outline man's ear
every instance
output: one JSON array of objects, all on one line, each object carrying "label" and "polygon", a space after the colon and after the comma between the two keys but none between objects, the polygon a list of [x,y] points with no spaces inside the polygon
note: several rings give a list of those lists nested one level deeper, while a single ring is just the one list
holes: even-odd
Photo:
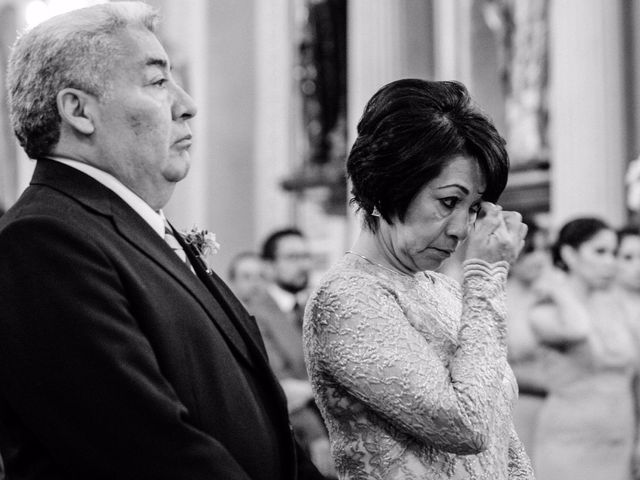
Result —
[{"label": "man's ear", "polygon": [[92,115],[92,110],[91,105],[97,101],[95,97],[81,90],[73,88],[66,88],[57,93],[57,104],[58,110],[63,122],[79,132],[86,135],[90,135],[95,131],[95,127]]}]

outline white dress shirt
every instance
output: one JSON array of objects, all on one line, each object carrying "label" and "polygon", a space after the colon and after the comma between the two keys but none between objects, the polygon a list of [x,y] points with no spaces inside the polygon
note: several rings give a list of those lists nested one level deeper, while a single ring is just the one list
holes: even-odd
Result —
[{"label": "white dress shirt", "polygon": [[296,304],[297,296],[283,289],[274,283],[270,283],[267,288],[268,292],[272,297],[282,312],[292,312]]},{"label": "white dress shirt", "polygon": [[95,167],[79,161],[70,159],[55,157],[47,157],[50,159],[66,165],[82,172],[88,175],[115,193],[149,224],[160,237],[164,239],[165,223],[165,217],[161,209],[157,212],[150,207],[146,202],[112,175]]}]

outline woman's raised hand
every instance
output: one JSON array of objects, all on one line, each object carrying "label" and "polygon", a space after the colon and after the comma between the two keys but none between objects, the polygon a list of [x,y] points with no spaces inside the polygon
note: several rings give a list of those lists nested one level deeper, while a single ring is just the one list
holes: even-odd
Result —
[{"label": "woman's raised hand", "polygon": [[470,230],[467,240],[466,259],[477,258],[492,263],[504,260],[511,263],[517,258],[524,244],[524,239],[527,232],[527,226],[522,221],[522,216],[516,211],[503,211],[501,207],[489,202],[482,202],[480,212],[476,221]]}]

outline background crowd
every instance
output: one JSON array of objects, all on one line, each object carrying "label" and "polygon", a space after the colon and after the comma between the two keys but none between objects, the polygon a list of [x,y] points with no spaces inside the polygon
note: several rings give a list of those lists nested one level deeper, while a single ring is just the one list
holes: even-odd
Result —
[{"label": "background crowd", "polygon": [[[638,443],[640,395],[640,230],[634,225],[614,227],[598,217],[578,217],[554,229],[544,216],[524,219],[529,228],[524,247],[510,271],[507,283],[508,333],[508,359],[516,377],[519,391],[513,414],[516,429],[532,461],[537,480],[591,479],[632,479],[640,473],[640,447]],[[288,236],[290,241],[279,241],[270,253],[246,252],[236,256],[229,269],[228,277],[234,290],[256,316],[269,345],[278,336],[292,340],[292,353],[286,361],[274,343],[269,350],[275,369],[287,363],[292,370],[301,359],[301,331],[294,335],[296,318],[293,300],[279,310],[269,309],[270,319],[261,318],[267,314],[251,307],[278,290],[287,289],[290,297],[303,300],[313,286],[308,282],[314,265],[308,243],[296,228],[286,228],[271,235],[271,239]],[[301,381],[299,389],[291,389],[291,400],[297,405],[294,394],[312,404],[309,387],[305,389]],[[307,382],[306,373],[302,373],[296,378]],[[279,295],[274,293],[271,301],[275,304]],[[318,453],[315,460],[326,462]]]}]

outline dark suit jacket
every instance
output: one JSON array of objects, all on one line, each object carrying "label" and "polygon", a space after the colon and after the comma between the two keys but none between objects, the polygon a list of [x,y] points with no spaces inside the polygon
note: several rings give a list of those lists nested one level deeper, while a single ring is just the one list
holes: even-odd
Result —
[{"label": "dark suit jacket", "polygon": [[250,313],[255,316],[258,326],[261,332],[271,365],[272,369],[279,379],[292,378],[308,381],[308,377],[304,360],[302,330],[294,313],[282,311],[271,295],[265,291],[260,294],[254,296],[245,304]]},{"label": "dark suit jacket", "polygon": [[[294,312],[283,312],[270,293],[265,292],[252,297],[246,306],[250,313],[254,315],[262,335],[272,370],[279,380],[288,378],[309,381],[304,360],[303,343],[301,321]],[[319,438],[327,438],[328,435],[321,416],[314,401],[312,400],[305,405],[290,413],[289,417],[297,439],[305,450],[309,449],[311,443]]]},{"label": "dark suit jacket", "polygon": [[40,160],[29,188],[0,220],[0,446],[9,479],[106,479],[271,480],[321,477],[297,451],[291,435],[284,396],[268,365],[258,326],[215,274],[207,274],[187,247],[187,254],[196,265],[197,278],[150,226],[116,195],[88,176],[62,164]]}]

